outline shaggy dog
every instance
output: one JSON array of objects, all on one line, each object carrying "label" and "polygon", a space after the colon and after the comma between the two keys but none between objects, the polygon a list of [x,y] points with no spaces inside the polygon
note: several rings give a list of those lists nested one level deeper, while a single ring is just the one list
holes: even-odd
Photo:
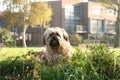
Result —
[{"label": "shaggy dog", "polygon": [[46,46],[46,48],[41,50],[38,54],[39,54],[40,62],[45,63],[43,62],[55,63],[53,62],[58,62],[62,60],[62,61],[65,60],[69,60],[72,56],[72,46],[71,46],[69,41],[69,37],[65,30],[61,28],[57,27],[51,27],[47,29],[45,30],[47,31],[45,31],[43,36],[43,40]]}]

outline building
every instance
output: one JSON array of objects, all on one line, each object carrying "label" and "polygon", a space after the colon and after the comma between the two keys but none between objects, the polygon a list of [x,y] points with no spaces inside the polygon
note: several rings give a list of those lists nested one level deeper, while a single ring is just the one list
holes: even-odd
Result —
[{"label": "building", "polygon": [[62,16],[63,20],[62,18],[63,22],[62,25],[64,26],[67,32],[72,33],[76,33],[76,26],[79,25],[80,25],[80,3],[83,1],[81,0],[62,0],[62,11],[63,9],[62,14]]},{"label": "building", "polygon": [[88,2],[81,2],[74,4],[69,4],[64,6],[64,8],[65,14],[64,12],[65,17],[64,18],[65,22],[64,24],[65,28],[68,32],[82,34],[86,34],[86,36],[90,34],[102,33],[109,34],[115,34],[115,23],[117,15],[117,12],[113,11],[115,10],[107,9],[99,3],[98,2],[94,2],[90,1]]},{"label": "building", "polygon": [[[83,29],[83,32],[85,28],[86,30],[84,31],[87,31],[86,36],[87,34],[87,38],[92,38],[94,39],[101,38],[106,35],[110,37],[113,37],[114,38],[115,33],[116,35],[116,29],[115,31],[116,27],[116,24],[117,12],[113,10],[109,9],[106,8],[99,3],[97,2],[89,2],[85,3],[81,3],[80,6],[81,4],[80,10],[81,8],[80,14],[81,14],[80,18],[81,16],[80,26],[76,27],[78,28]],[[80,30],[78,29],[77,33],[80,34],[82,33],[78,31]]]},{"label": "building", "polygon": [[57,26],[62,27],[62,12],[61,3],[62,5],[61,1],[57,1],[59,0],[55,1],[48,1],[48,4],[51,6],[53,13],[52,19],[50,23],[50,26],[53,27]]},{"label": "building", "polygon": [[[53,11],[53,15],[50,24],[51,27],[56,27],[56,26],[65,28],[68,33],[77,34],[79,34],[84,40],[87,39],[94,39],[101,38],[103,35],[112,36],[112,39],[116,33],[115,28],[116,30],[116,20],[117,14],[114,10],[108,9],[103,6],[95,0],[55,0],[53,1],[48,1],[48,3],[51,7]],[[39,44],[39,40],[36,38],[41,37],[41,35],[35,38],[35,36],[31,36],[34,37],[36,43]],[[34,34],[35,31],[33,31],[32,30],[31,35]],[[39,31],[41,31],[40,29]]]}]

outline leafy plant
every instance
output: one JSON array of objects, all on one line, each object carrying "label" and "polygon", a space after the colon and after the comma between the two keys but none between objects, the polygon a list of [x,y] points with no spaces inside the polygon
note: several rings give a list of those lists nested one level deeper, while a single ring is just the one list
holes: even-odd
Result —
[{"label": "leafy plant", "polygon": [[120,53],[116,53],[115,51],[111,51],[109,47],[106,45],[101,45],[97,46],[91,46],[90,48],[90,52],[91,56],[90,54],[89,59],[91,60],[92,64],[95,68],[95,69],[98,73],[99,74],[104,77],[104,79],[110,80],[111,79],[120,79]]},{"label": "leafy plant", "polygon": [[10,40],[2,42],[8,47],[16,47],[16,41],[14,40]]},{"label": "leafy plant", "polygon": [[109,47],[105,45],[100,45],[98,46],[94,45],[89,47],[89,50],[83,50],[79,48],[75,48],[74,51],[71,61],[58,63],[54,64],[50,63],[44,63],[42,64],[37,61],[36,62],[35,56],[36,52],[32,50],[30,50],[25,54],[21,56],[18,56],[11,58],[10,57],[5,60],[2,60],[0,63],[0,79],[4,80],[5,79],[9,79],[11,78],[19,80],[119,80],[120,78],[120,53],[115,51],[111,51]]},{"label": "leafy plant", "polygon": [[70,42],[72,46],[78,46],[80,44],[81,38],[78,34],[70,34]]},{"label": "leafy plant", "polygon": [[10,40],[11,39],[11,35],[9,31],[8,30],[4,28],[0,28],[0,42],[7,41],[5,40]]}]

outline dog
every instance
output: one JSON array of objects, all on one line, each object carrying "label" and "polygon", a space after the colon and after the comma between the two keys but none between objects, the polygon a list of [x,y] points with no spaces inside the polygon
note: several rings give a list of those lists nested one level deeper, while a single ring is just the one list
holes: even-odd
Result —
[{"label": "dog", "polygon": [[46,46],[44,50],[43,48],[38,54],[40,58],[40,62],[45,63],[43,62],[53,63],[57,62],[64,61],[71,59],[72,55],[72,51],[73,49],[69,41],[69,36],[66,31],[62,28],[58,27],[51,27],[47,28],[43,35],[43,41]]}]

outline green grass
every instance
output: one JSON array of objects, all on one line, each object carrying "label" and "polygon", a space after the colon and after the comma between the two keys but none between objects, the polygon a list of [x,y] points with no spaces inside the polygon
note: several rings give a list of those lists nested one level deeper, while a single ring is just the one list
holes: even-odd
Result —
[{"label": "green grass", "polygon": [[5,60],[5,59],[14,57],[23,55],[27,54],[27,52],[31,50],[35,51],[39,51],[41,49],[37,47],[30,47],[32,48],[28,47],[30,48],[0,48],[0,62],[1,60]]},{"label": "green grass", "polygon": [[[91,46],[90,48],[86,49],[79,48],[75,48],[75,50],[72,58],[71,61],[54,64],[47,63],[41,64],[39,62],[35,61],[34,57],[35,51],[39,51],[39,48],[30,48],[26,49],[22,48],[8,48],[2,49],[0,53],[0,57],[5,57],[0,60],[0,80],[7,80],[11,78],[18,80],[120,80],[120,49],[111,49],[105,45],[101,45],[99,46]],[[12,59],[8,59],[8,56],[14,56],[14,58]],[[26,58],[28,57],[32,57],[30,59]],[[2,55],[5,54],[7,55]],[[12,55],[9,55],[10,54]]]},{"label": "green grass", "polygon": [[120,52],[120,48],[112,48],[109,50],[113,51]]}]

